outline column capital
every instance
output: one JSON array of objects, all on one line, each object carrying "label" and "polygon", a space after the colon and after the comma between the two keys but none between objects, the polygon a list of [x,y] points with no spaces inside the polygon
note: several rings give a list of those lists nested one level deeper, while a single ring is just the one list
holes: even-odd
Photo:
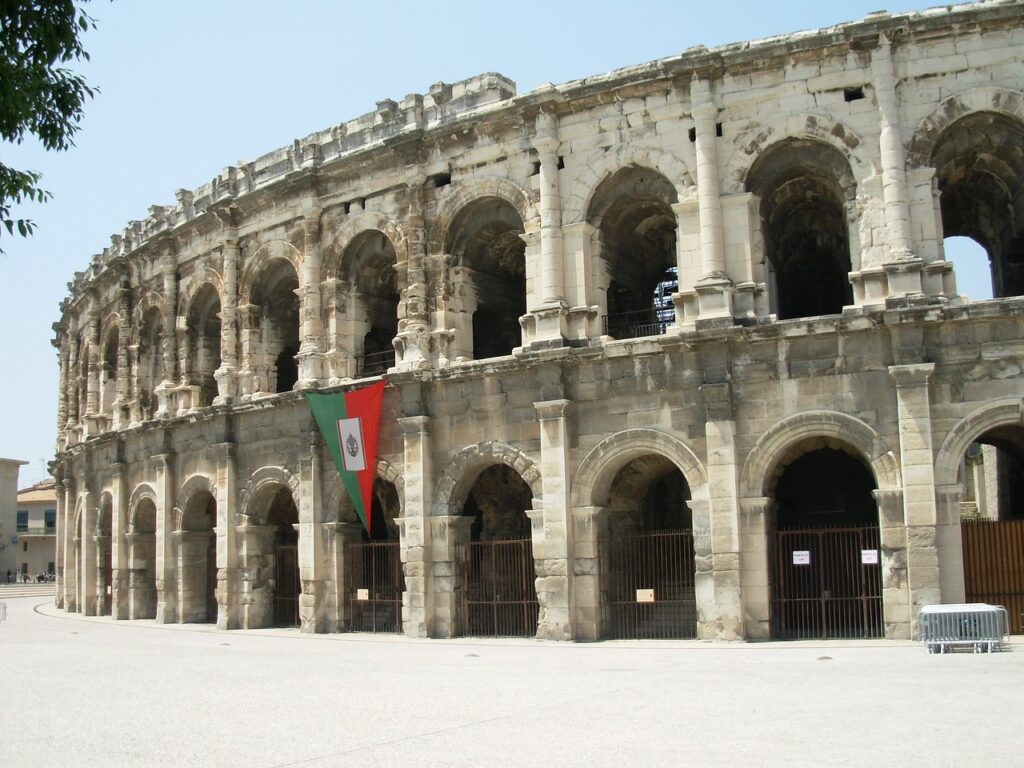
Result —
[{"label": "column capital", "polygon": [[889,366],[888,371],[891,377],[895,382],[898,388],[910,386],[921,386],[927,384],[928,380],[935,369],[935,363],[916,363],[918,364],[898,365]]},{"label": "column capital", "polygon": [[421,416],[400,417],[397,420],[405,435],[420,434],[429,434],[432,422],[432,418],[428,416]]},{"label": "column capital", "polygon": [[565,418],[570,412],[572,405],[572,401],[565,399],[560,399],[556,400],[535,402],[534,406],[541,421],[547,420]]}]

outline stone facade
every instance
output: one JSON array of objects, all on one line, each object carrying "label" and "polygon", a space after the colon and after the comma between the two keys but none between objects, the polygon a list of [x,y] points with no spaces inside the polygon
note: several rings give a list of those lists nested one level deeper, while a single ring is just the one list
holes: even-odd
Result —
[{"label": "stone facade", "polygon": [[[404,580],[401,627],[410,637],[464,634],[462,556],[477,511],[509,536],[519,514],[531,540],[540,638],[587,640],[606,636],[601,538],[639,523],[648,507],[681,493],[693,543],[693,594],[698,638],[774,637],[772,545],[801,456],[865,467],[880,543],[880,593],[885,636],[910,638],[919,606],[965,598],[959,522],[963,456],[974,441],[1023,444],[1024,232],[1024,3],[997,1],[902,15],[877,14],[837,27],[684,54],[519,96],[512,81],[493,73],[377,105],[377,110],[222,173],[126,228],[70,285],[55,339],[60,358],[57,604],[69,611],[165,621],[214,621],[224,629],[272,625],[284,570],[275,546],[297,548],[301,629],[320,632],[350,629],[346,549],[361,533],[300,391],[350,387],[382,373],[388,381],[380,437],[381,507],[400,548]],[[958,295],[943,236],[971,235],[989,252],[997,300],[973,303]]]}]

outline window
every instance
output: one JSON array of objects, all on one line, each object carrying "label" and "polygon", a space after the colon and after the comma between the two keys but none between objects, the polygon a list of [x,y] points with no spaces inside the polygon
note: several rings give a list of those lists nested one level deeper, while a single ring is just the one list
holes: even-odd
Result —
[{"label": "window", "polygon": [[16,531],[20,533],[28,532],[28,518],[29,514],[27,510],[17,510],[16,527]]},{"label": "window", "polygon": [[44,517],[45,533],[49,534],[55,532],[56,513],[56,509],[46,509],[44,512]]},{"label": "window", "polygon": [[23,546],[23,552],[27,552],[28,550],[28,542],[27,540],[22,542]]}]

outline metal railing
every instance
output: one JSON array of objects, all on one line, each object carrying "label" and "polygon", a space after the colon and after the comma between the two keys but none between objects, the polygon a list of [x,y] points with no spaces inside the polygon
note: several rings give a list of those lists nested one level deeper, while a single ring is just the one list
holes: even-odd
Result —
[{"label": "metal railing", "polygon": [[385,351],[367,354],[360,356],[359,361],[359,371],[358,376],[361,378],[385,374],[389,368],[395,365],[395,354],[394,350],[387,350]]},{"label": "metal railing", "polygon": [[617,339],[636,338],[650,336],[664,335],[671,321],[661,316],[663,314],[652,308],[607,315],[602,316],[603,328],[603,333]]},{"label": "metal railing", "polygon": [[406,590],[400,555],[399,541],[359,542],[349,546],[347,554],[350,584],[349,603],[351,620],[349,630],[361,632],[402,632],[402,593]]},{"label": "metal railing", "polygon": [[539,615],[539,604],[536,593],[534,564],[531,539],[473,542],[465,544],[460,560],[463,566],[462,585],[464,592],[464,634],[475,636],[508,636],[531,637],[536,634]]}]

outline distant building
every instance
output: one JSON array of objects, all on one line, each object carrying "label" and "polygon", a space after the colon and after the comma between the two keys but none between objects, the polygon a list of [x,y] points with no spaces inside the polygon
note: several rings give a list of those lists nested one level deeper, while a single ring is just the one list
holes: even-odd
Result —
[{"label": "distant building", "polygon": [[17,492],[15,560],[20,579],[55,573],[56,519],[57,508],[55,482],[51,477]]},{"label": "distant building", "polygon": [[18,476],[20,467],[28,462],[18,460],[0,458],[0,580],[6,581],[8,569],[13,573],[16,569],[18,540],[16,516]]}]

